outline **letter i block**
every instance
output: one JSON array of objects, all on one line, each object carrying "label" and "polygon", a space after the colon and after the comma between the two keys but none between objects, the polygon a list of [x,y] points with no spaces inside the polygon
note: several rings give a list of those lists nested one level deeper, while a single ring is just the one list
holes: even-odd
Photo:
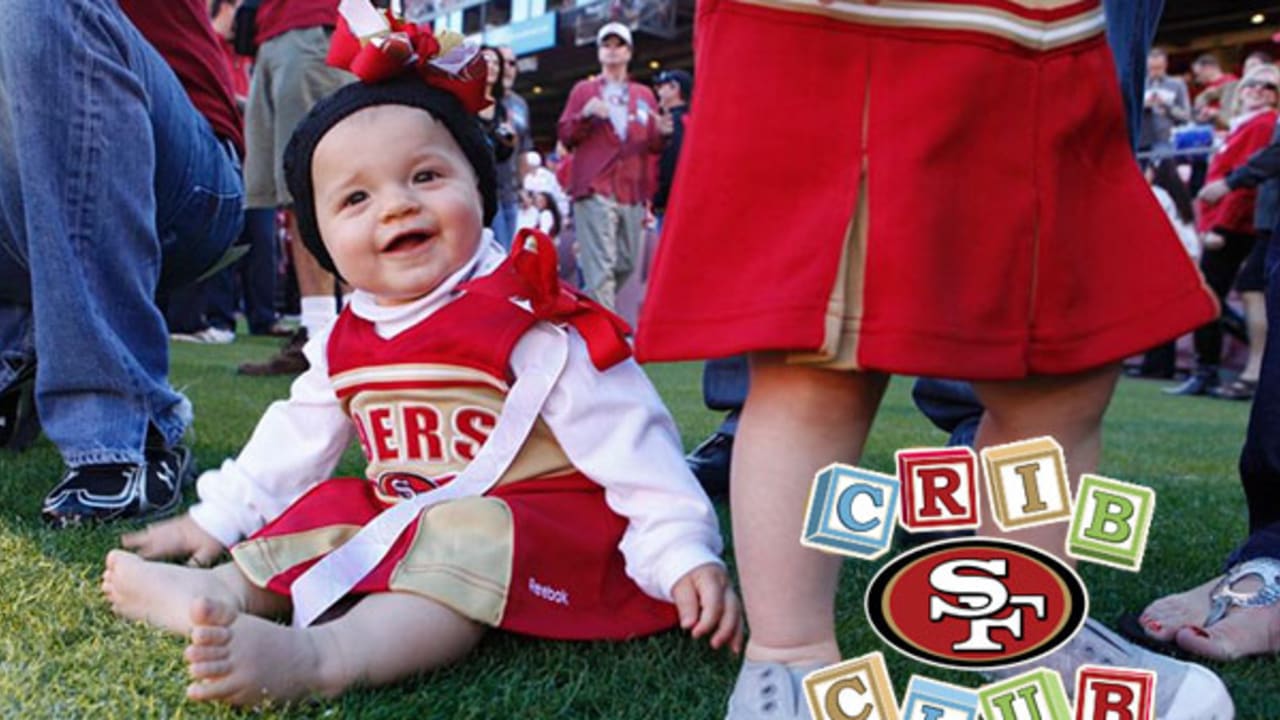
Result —
[{"label": "letter i block", "polygon": [[806,700],[811,715],[816,720],[900,720],[893,688],[882,653],[877,651],[812,672],[804,677],[803,682]]},{"label": "letter i block", "polygon": [[911,678],[903,703],[902,720],[976,720],[978,716],[978,694],[972,690],[958,686],[933,680],[923,676],[916,675]]},{"label": "letter i block", "polygon": [[972,449],[965,447],[932,449],[903,449],[895,453],[902,496],[901,524],[907,531],[918,532],[927,530],[975,528],[979,525],[977,487],[977,458]]},{"label": "letter i block", "polygon": [[982,449],[981,453],[988,485],[988,495],[995,520],[1002,529],[1011,530],[1045,524],[1070,519],[1071,509],[1064,453],[1060,445],[1052,438],[1047,436]]},{"label": "letter i block", "polygon": [[1082,477],[1067,541],[1067,552],[1070,556],[1136,572],[1140,569],[1146,546],[1155,505],[1155,492],[1152,488],[1085,473]]},{"label": "letter i block", "polygon": [[980,688],[978,692],[983,716],[987,720],[1071,720],[1071,711],[1061,679],[1057,673],[1044,667]]},{"label": "letter i block", "polygon": [[1155,691],[1156,675],[1154,671],[1123,669],[1105,666],[1082,665],[1077,671],[1075,720],[1155,720]]},{"label": "letter i block", "polygon": [[817,472],[810,494],[801,544],[826,552],[864,559],[875,559],[889,550],[897,514],[899,483],[896,477],[841,464],[832,464]]}]

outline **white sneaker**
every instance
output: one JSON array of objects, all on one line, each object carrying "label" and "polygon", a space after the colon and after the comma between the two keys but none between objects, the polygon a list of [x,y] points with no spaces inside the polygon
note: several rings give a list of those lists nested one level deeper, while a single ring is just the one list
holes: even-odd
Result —
[{"label": "white sneaker", "polygon": [[1233,720],[1234,708],[1229,692],[1215,673],[1200,665],[1182,661],[1144,649],[1125,640],[1090,617],[1076,636],[1064,646],[1044,657],[1021,665],[987,673],[994,679],[1003,679],[1037,668],[1047,668],[1058,672],[1070,699],[1074,694],[1077,668],[1083,664],[1108,665],[1125,668],[1152,670],[1156,672],[1156,720]]},{"label": "white sneaker", "polygon": [[203,344],[230,344],[236,339],[233,331],[211,326],[194,333],[171,334],[171,339],[175,341]]},{"label": "white sneaker", "polygon": [[780,663],[744,660],[743,664],[728,703],[726,720],[810,720],[811,715],[803,695],[803,676],[824,666],[820,664],[813,665],[791,666]]}]

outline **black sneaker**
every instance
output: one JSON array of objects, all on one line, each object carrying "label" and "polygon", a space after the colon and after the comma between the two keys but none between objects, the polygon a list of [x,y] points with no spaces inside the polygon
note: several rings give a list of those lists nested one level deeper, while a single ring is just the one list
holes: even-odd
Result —
[{"label": "black sneaker", "polygon": [[51,525],[62,528],[86,523],[131,519],[155,518],[170,514],[177,509],[181,501],[183,487],[192,476],[191,454],[187,447],[177,446],[170,449],[147,449],[144,463],[138,465],[122,464],[87,465],[69,469],[58,484],[45,499],[41,514]]},{"label": "black sneaker", "polygon": [[9,387],[0,393],[0,448],[17,452],[24,450],[34,442],[40,431],[40,426],[36,411],[34,396],[35,364],[29,363],[21,368]]},{"label": "black sneaker", "polygon": [[714,432],[686,456],[686,462],[706,493],[711,497],[721,497],[728,494],[730,469],[733,441],[733,436],[718,432]]}]

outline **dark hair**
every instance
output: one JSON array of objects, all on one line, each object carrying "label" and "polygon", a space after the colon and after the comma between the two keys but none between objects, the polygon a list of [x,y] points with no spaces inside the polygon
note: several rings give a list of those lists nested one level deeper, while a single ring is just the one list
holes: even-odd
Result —
[{"label": "dark hair", "polygon": [[1165,190],[1170,196],[1174,202],[1177,214],[1182,221],[1188,223],[1194,222],[1194,212],[1190,190],[1177,173],[1177,162],[1172,158],[1165,158],[1155,163],[1153,171],[1153,184]]},{"label": "dark hair", "polygon": [[546,209],[550,211],[553,219],[552,229],[548,233],[553,237],[558,237],[561,231],[562,222],[559,209],[555,199],[549,192],[541,191],[537,194],[542,197],[546,204]]},{"label": "dark hair", "polygon": [[209,12],[210,18],[216,17],[224,5],[233,5],[236,0],[210,0],[209,5]]},{"label": "dark hair", "polygon": [[502,107],[502,102],[505,95],[505,87],[503,83],[503,67],[504,59],[499,47],[490,45],[483,45],[480,50],[481,53],[489,52],[495,54],[498,60],[499,70],[498,76],[488,88],[490,94],[494,101],[496,109]]}]

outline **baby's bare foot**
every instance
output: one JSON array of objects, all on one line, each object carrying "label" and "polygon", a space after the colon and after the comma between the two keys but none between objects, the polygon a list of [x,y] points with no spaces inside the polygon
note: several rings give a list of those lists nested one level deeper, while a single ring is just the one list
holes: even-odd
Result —
[{"label": "baby's bare foot", "polygon": [[317,646],[316,631],[294,629],[240,612],[232,605],[213,598],[198,598],[190,604],[191,642],[184,654],[191,676],[196,680],[187,687],[187,696],[194,700],[223,702],[238,706],[256,706],[268,701],[285,702],[314,695],[335,696],[345,689],[345,684],[335,680],[331,668],[336,658],[326,658]]},{"label": "baby's bare foot", "polygon": [[1210,610],[1210,592],[1222,578],[1216,577],[1201,585],[1182,593],[1173,594],[1154,601],[1143,612],[1140,621],[1147,635],[1157,640],[1171,642],[1180,629],[1191,626],[1197,626],[1205,622]]},{"label": "baby's bare foot", "polygon": [[187,634],[191,631],[190,608],[193,599],[204,596],[216,597],[235,606],[236,600],[234,593],[221,582],[212,571],[146,560],[130,552],[112,549],[107,555],[101,587],[114,612],[119,616],[140,621],[179,634]]}]

